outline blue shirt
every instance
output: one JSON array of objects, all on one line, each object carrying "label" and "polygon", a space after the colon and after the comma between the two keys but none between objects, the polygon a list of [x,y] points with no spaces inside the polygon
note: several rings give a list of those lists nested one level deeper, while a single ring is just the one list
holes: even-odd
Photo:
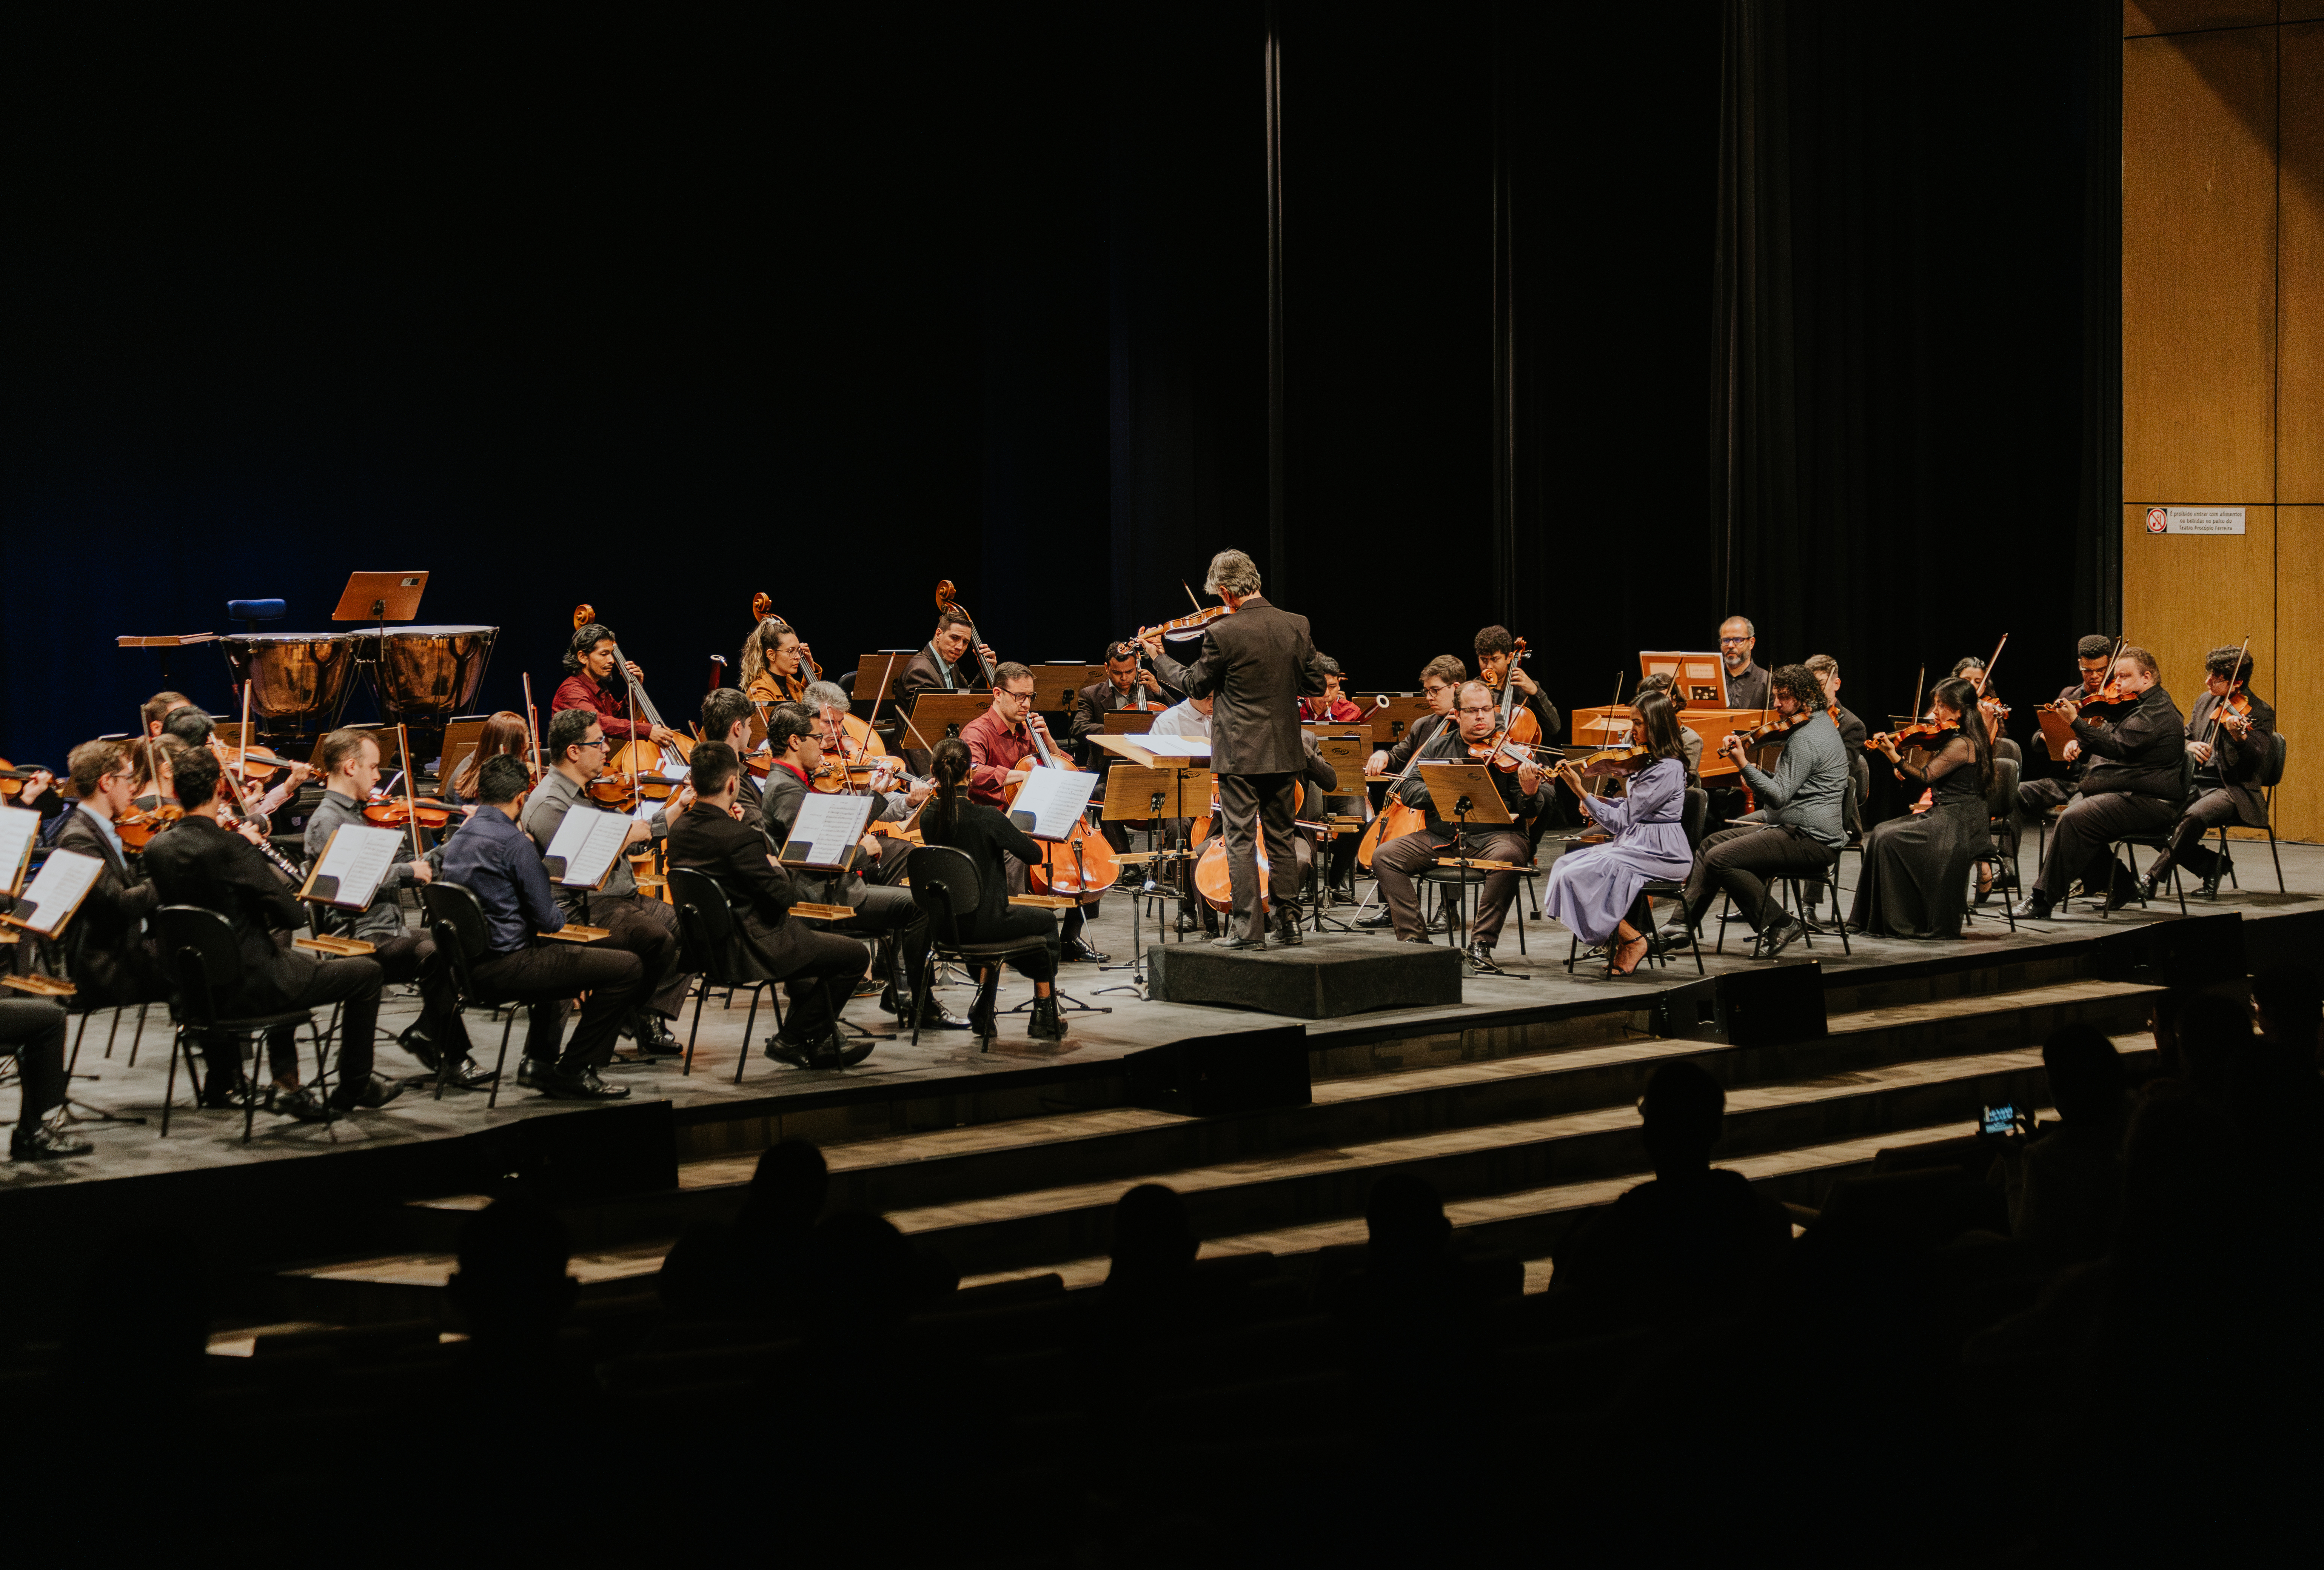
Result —
[{"label": "blue shirt", "polygon": [[442,878],[467,888],[477,899],[484,913],[493,953],[502,954],[527,947],[536,932],[555,932],[566,925],[538,849],[529,836],[496,806],[482,806],[443,846]]}]

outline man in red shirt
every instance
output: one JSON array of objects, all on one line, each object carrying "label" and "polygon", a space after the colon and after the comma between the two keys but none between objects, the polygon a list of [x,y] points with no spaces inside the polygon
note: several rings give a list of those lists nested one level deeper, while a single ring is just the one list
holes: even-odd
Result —
[{"label": "man in red shirt", "polygon": [[[568,709],[587,709],[597,714],[603,734],[616,750],[630,740],[647,739],[659,745],[671,745],[678,738],[669,729],[641,719],[632,724],[626,682],[616,673],[617,646],[613,632],[604,624],[591,622],[576,630],[562,664],[569,673],[558,686],[548,712],[553,714]],[[626,665],[628,676],[642,681],[642,670],[632,661]]]},{"label": "man in red shirt", "polygon": [[[1040,762],[1033,731],[1037,726],[1051,754],[1062,759],[1065,755],[1035,710],[1036,683],[1028,667],[1010,660],[996,667],[992,702],[987,711],[962,728],[961,738],[970,750],[971,768],[967,781],[972,800],[1005,810],[1003,791]],[[1065,962],[1104,963],[1109,957],[1088,942],[1084,935],[1085,920],[1098,913],[1097,902],[1065,910],[1060,927],[1061,956]],[[1010,892],[1023,892],[1027,886],[1027,867],[1010,856]]]},{"label": "man in red shirt", "polygon": [[1318,654],[1315,665],[1324,675],[1325,691],[1322,697],[1303,697],[1300,701],[1300,716],[1303,723],[1330,722],[1345,723],[1360,721],[1363,716],[1361,709],[1344,695],[1344,672],[1334,659]]}]

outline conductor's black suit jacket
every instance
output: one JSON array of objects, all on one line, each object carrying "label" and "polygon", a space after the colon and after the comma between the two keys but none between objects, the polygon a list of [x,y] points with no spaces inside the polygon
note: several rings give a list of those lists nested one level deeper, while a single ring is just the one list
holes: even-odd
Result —
[{"label": "conductor's black suit jacket", "polygon": [[1216,772],[1233,774],[1296,774],[1307,766],[1299,724],[1298,698],[1323,695],[1324,683],[1305,618],[1277,608],[1260,596],[1251,596],[1238,611],[1208,623],[1198,657],[1191,665],[1180,666],[1163,654],[1150,661],[1161,681],[1193,697],[1215,698],[1211,722],[1212,765]]}]

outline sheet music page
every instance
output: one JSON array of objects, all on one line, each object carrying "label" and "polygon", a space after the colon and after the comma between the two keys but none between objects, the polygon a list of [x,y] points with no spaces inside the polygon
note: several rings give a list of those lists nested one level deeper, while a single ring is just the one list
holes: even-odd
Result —
[{"label": "sheet music page", "polygon": [[0,809],[0,877],[5,877],[8,890],[14,893],[31,849],[42,820],[37,811],[10,808]]},{"label": "sheet music page", "polygon": [[567,886],[595,889],[603,882],[625,842],[631,819],[626,814],[602,811],[577,805],[567,811],[545,854],[545,859],[563,858],[564,869],[561,875],[552,872],[552,881]]},{"label": "sheet music page", "polygon": [[335,830],[308,884],[308,897],[344,909],[359,910],[368,907],[406,844],[405,836],[396,829],[346,824]]},{"label": "sheet music page", "polygon": [[1202,735],[1166,734],[1158,734],[1149,732],[1139,737],[1136,744],[1154,755],[1194,758],[1209,756],[1212,750],[1211,738]]},{"label": "sheet music page", "polygon": [[874,800],[870,796],[809,791],[804,799],[779,857],[783,864],[807,866],[838,866],[865,831]]},{"label": "sheet music page", "polygon": [[53,934],[83,900],[105,869],[103,859],[67,850],[53,851],[18,901],[14,916],[31,930],[45,935]]},{"label": "sheet music page", "polygon": [[1029,771],[1009,811],[1010,819],[1033,838],[1060,842],[1069,836],[1074,821],[1084,811],[1100,776],[1093,771],[1077,771],[1038,766]]}]

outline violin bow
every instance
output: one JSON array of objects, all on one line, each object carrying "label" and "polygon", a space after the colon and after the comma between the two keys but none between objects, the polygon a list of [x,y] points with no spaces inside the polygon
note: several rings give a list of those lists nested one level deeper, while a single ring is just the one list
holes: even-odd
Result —
[{"label": "violin bow", "polygon": [[1204,609],[1199,598],[1186,583],[1182,578],[1182,589],[1186,593],[1197,614]]},{"label": "violin bow", "polygon": [[249,751],[251,685],[246,673],[242,684],[241,722],[239,736],[239,752],[235,770],[239,783],[246,786],[246,769]]},{"label": "violin bow", "polygon": [[530,675],[527,671],[522,677],[532,771],[536,781],[540,772],[540,752],[537,712],[530,683]]},{"label": "violin bow", "polygon": [[424,854],[420,844],[419,827],[412,781],[411,762],[409,753],[406,725],[399,721],[397,731],[404,793],[407,808],[407,824],[415,859],[424,859]]},{"label": "violin bow", "polygon": [[1994,670],[2009,637],[2006,632],[1999,640],[1992,655],[1985,664],[1976,686],[1978,694],[1980,698],[1984,697]]}]

